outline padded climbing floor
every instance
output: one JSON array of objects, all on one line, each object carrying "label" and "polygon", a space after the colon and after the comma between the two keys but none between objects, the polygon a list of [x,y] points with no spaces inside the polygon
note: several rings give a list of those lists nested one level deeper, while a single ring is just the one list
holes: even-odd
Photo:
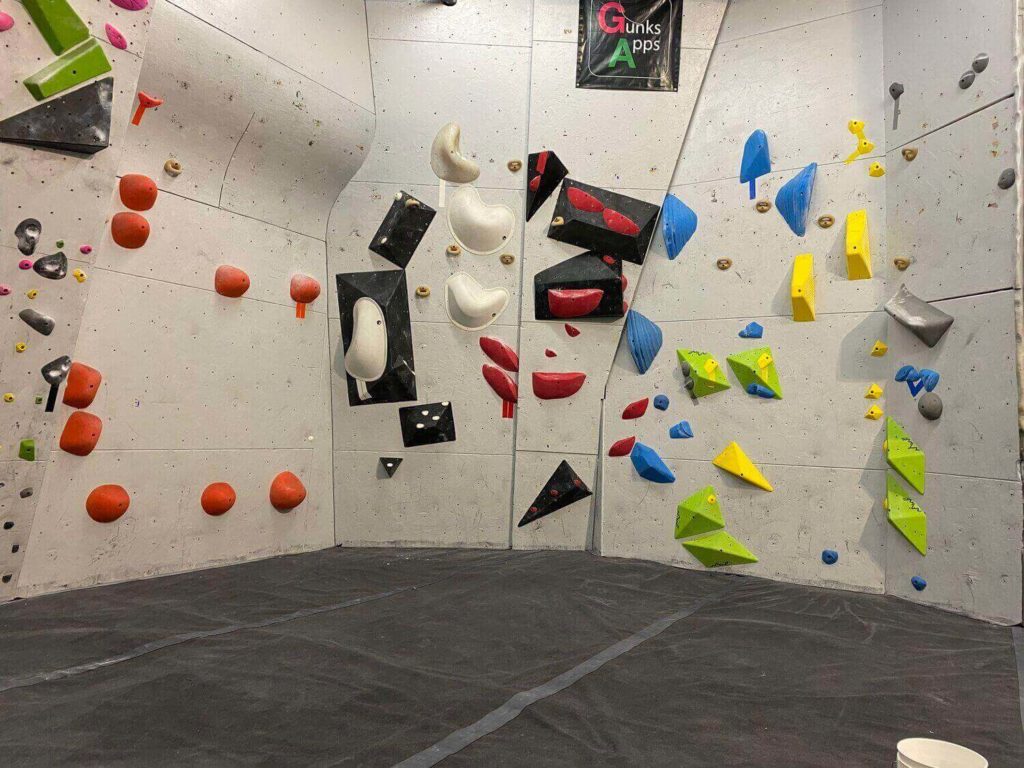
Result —
[{"label": "padded climbing floor", "polygon": [[899,738],[922,735],[962,743],[987,756],[993,766],[1024,766],[1019,683],[1012,631],[886,597],[822,590],[574,552],[338,549],[25,600],[0,606],[0,752],[19,766],[99,765],[108,766],[430,766],[889,766]]}]

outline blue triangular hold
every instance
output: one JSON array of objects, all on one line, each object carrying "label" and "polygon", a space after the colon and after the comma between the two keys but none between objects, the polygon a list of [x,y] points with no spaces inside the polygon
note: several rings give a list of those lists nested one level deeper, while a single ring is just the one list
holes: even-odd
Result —
[{"label": "blue triangular hold", "polygon": [[775,199],[775,206],[794,233],[799,236],[805,236],[807,218],[810,207],[817,164],[812,162],[779,189]]},{"label": "blue triangular hold", "polygon": [[695,212],[673,194],[667,194],[662,209],[662,232],[669,260],[674,260],[695,233],[698,223],[698,218]]},{"label": "blue triangular hold", "polygon": [[675,482],[675,476],[655,451],[642,443],[637,442],[631,451],[630,458],[638,474],[645,479],[658,483],[671,483]]},{"label": "blue triangular hold", "polygon": [[740,338],[751,338],[758,339],[762,338],[764,329],[758,322],[751,322],[742,330],[738,334]]},{"label": "blue triangular hold", "polygon": [[627,317],[627,340],[632,357],[640,373],[644,374],[651,366],[662,345],[663,337],[661,329],[646,317],[634,310],[629,310]]},{"label": "blue triangular hold", "polygon": [[756,178],[771,172],[771,165],[767,137],[763,130],[757,129],[749,136],[745,143],[741,162],[740,175],[740,183],[749,183],[749,193],[750,199],[754,199],[756,194]]},{"label": "blue triangular hold", "polygon": [[693,438],[693,431],[688,421],[683,420],[670,428],[669,433],[670,437],[674,439],[689,438]]}]

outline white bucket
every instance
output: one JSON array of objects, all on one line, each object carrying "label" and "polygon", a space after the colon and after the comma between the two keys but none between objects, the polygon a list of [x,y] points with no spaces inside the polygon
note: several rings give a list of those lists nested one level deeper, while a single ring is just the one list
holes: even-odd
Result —
[{"label": "white bucket", "polygon": [[925,738],[911,738],[901,740],[897,745],[897,768],[988,768],[989,764],[984,757],[970,749],[948,742]]}]

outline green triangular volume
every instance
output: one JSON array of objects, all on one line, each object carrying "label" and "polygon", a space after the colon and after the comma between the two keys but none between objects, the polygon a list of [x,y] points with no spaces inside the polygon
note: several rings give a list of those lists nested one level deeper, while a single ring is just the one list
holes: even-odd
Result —
[{"label": "green triangular volume", "polygon": [[897,472],[916,490],[920,493],[924,493],[926,461],[925,454],[913,441],[902,427],[892,418],[887,417],[886,426],[886,440],[884,446],[887,462]]},{"label": "green triangular volume", "polygon": [[[752,384],[758,384],[771,390],[775,395],[775,399],[782,399],[781,387],[770,347],[765,346],[748,350],[728,356],[727,361],[745,391]],[[769,361],[767,365],[761,366],[762,357],[767,356]]]},{"label": "green triangular volume", "polygon": [[699,561],[707,568],[758,562],[758,558],[726,531],[719,531],[699,538],[683,542],[683,546]]},{"label": "green triangular volume", "polygon": [[731,387],[724,372],[710,353],[698,350],[682,349],[677,349],[677,357],[687,380],[687,387],[693,397],[697,398],[723,391]]},{"label": "green triangular volume", "polygon": [[910,498],[907,492],[893,475],[887,473],[887,490],[885,506],[887,510],[889,522],[923,555],[927,555],[927,516],[918,504]]},{"label": "green triangular volume", "polygon": [[714,487],[709,485],[695,493],[678,504],[675,530],[674,535],[676,539],[692,536],[716,530],[723,529],[725,525],[722,513]]}]

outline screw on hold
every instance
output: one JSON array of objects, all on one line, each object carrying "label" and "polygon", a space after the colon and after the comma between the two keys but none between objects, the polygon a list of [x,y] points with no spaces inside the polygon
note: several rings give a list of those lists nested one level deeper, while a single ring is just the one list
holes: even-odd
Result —
[{"label": "screw on hold", "polygon": [[972,62],[972,68],[975,73],[982,73],[986,69],[989,63],[989,57],[987,53],[979,53]]},{"label": "screw on hold", "polygon": [[165,161],[164,168],[165,173],[172,177],[176,177],[182,173],[183,167],[181,163],[175,159],[171,158]]},{"label": "screw on hold", "polygon": [[557,216],[559,217],[554,217],[551,221],[550,226],[554,227],[563,226],[565,222],[563,217]]},{"label": "screw on hold", "polygon": [[1016,178],[1016,172],[1014,168],[1008,168],[1001,172],[997,182],[1000,189],[1009,189],[1015,184]]},{"label": "screw on hold", "polygon": [[416,199],[411,197],[406,200],[405,204],[404,204],[406,208],[411,208],[418,207],[422,204]]},{"label": "screw on hold", "polygon": [[824,563],[828,565],[833,565],[838,561],[839,555],[837,551],[828,549],[822,551],[821,558]]},{"label": "screw on hold", "polygon": [[771,202],[766,200],[760,200],[755,203],[755,208],[759,213],[764,213],[771,210],[772,206]]},{"label": "screw on hold", "polygon": [[910,265],[909,259],[899,257],[895,258],[893,263],[899,271],[905,271]]},{"label": "screw on hold", "polygon": [[429,297],[431,293],[430,287],[426,285],[419,285],[416,289],[416,295],[420,297]]},{"label": "screw on hold", "polygon": [[820,216],[817,220],[817,223],[820,228],[827,229],[833,226],[835,222],[835,220],[833,216],[825,214]]},{"label": "screw on hold", "polygon": [[519,160],[510,160],[507,164],[508,170],[514,173],[520,171],[522,167],[522,162]]},{"label": "screw on hold", "polygon": [[459,256],[461,253],[461,247],[458,245],[453,243],[448,246],[446,250],[447,255],[452,256]]},{"label": "screw on hold", "polygon": [[960,88],[965,90],[969,88],[974,82],[976,75],[973,70],[968,70],[961,75],[958,83]]},{"label": "screw on hold", "polygon": [[902,149],[902,155],[906,161],[910,162],[914,160],[918,155],[918,151],[916,148],[909,147]]},{"label": "screw on hold", "polygon": [[728,270],[732,265],[732,260],[727,258],[717,259],[716,266],[721,270]]},{"label": "screw on hold", "polygon": [[511,265],[515,260],[515,256],[509,253],[505,253],[500,255],[500,260],[503,265]]},{"label": "screw on hold", "polygon": [[889,85],[889,93],[894,101],[893,124],[893,130],[898,129],[898,119],[900,111],[899,104],[899,100],[904,92],[904,87],[902,83],[895,81]]}]

